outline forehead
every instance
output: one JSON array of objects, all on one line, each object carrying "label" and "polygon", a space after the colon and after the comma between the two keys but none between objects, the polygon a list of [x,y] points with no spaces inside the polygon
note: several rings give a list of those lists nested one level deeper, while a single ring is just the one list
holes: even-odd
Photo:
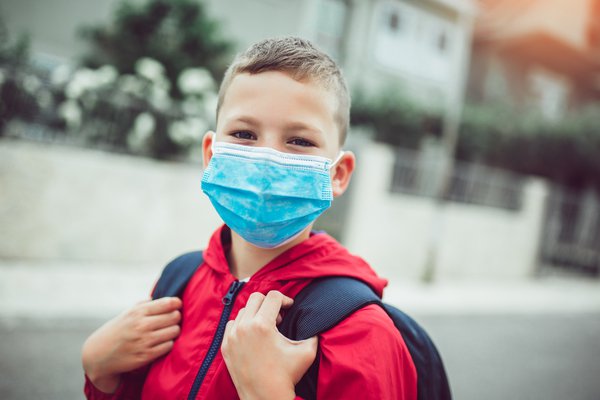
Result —
[{"label": "forehead", "polygon": [[279,120],[295,120],[318,125],[328,135],[338,139],[339,131],[336,122],[336,114],[338,107],[338,102],[334,93],[318,81],[312,79],[296,80],[286,73],[279,71],[267,71],[253,74],[247,73],[239,73],[233,77],[224,95],[218,117],[219,124],[225,119],[229,118],[238,113],[251,113],[252,116],[265,122]]}]

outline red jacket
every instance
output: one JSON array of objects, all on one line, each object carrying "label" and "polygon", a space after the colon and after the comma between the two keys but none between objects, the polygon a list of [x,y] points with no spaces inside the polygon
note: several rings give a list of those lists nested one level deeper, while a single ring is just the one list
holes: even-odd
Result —
[{"label": "red jacket", "polygon": [[[391,399],[416,400],[416,370],[402,337],[389,318],[379,306],[370,305],[356,312],[336,326],[319,337],[320,356],[317,399],[339,399],[352,398],[379,400]],[[169,354],[154,361],[148,368],[125,375],[115,395],[103,394],[86,379],[85,394],[89,400],[110,399],[186,399],[213,338],[223,309],[222,299],[236,278],[230,273],[225,255],[229,245],[229,230],[225,225],[214,233],[204,254],[204,265],[198,269],[186,287],[183,297],[181,332]],[[387,284],[386,280],[379,278],[365,261],[351,254],[333,238],[323,233],[318,233],[277,257],[254,274],[238,293],[229,319],[235,319],[237,313],[246,303],[250,294],[257,291],[265,294],[271,290],[278,290],[292,298],[313,279],[328,276],[347,276],[360,279],[368,284],[380,295]],[[196,398],[221,400],[238,399],[238,395],[219,350],[207,371]]]}]

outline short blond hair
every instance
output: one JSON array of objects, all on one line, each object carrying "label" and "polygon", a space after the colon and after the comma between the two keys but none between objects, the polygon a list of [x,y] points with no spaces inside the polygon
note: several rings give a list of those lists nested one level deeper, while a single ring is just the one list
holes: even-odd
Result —
[{"label": "short blond hair", "polygon": [[237,55],[226,71],[219,90],[217,110],[217,119],[227,91],[235,76],[244,73],[255,74],[270,71],[277,71],[284,72],[297,81],[311,81],[322,85],[325,89],[330,91],[337,99],[337,110],[334,117],[340,131],[340,146],[344,143],[349,129],[350,95],[344,78],[338,65],[326,54],[318,49],[309,41],[298,37],[269,38],[253,45],[243,52]]}]

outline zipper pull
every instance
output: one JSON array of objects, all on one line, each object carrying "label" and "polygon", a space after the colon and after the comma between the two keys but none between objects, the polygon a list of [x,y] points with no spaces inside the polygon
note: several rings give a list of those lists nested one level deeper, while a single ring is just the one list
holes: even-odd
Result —
[{"label": "zipper pull", "polygon": [[232,302],[234,297],[244,284],[246,282],[234,281],[230,286],[228,291],[226,295],[223,297],[222,301],[224,305],[230,305]]}]

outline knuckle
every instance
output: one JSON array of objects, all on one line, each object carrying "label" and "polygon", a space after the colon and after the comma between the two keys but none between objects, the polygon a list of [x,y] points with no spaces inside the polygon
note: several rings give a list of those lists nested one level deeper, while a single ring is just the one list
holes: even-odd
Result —
[{"label": "knuckle", "polygon": [[252,324],[251,329],[256,332],[260,334],[263,334],[269,331],[270,328],[269,324],[265,321],[261,319],[256,319]]},{"label": "knuckle", "polygon": [[139,319],[136,323],[135,327],[138,332],[144,332],[148,330],[149,328],[149,322],[145,319]]},{"label": "knuckle", "polygon": [[170,297],[172,298],[169,298],[168,306],[174,308],[178,308],[181,303],[181,301],[179,298],[175,297]]},{"label": "knuckle", "polygon": [[172,327],[172,332],[171,332],[174,337],[175,335],[175,337],[179,335],[181,331],[180,327],[177,325],[176,325]]},{"label": "knuckle", "polygon": [[176,323],[181,320],[181,313],[178,311],[173,311],[171,314],[171,319]]},{"label": "knuckle", "polygon": [[125,314],[128,318],[132,318],[134,319],[139,317],[143,315],[143,306],[141,305],[137,305],[129,309],[125,312]]},{"label": "knuckle", "polygon": [[254,292],[249,296],[249,300],[259,300],[264,298],[265,297],[262,293],[258,292]]},{"label": "knuckle", "polygon": [[280,292],[276,290],[273,290],[269,291],[267,296],[273,298],[277,299],[281,299],[283,298],[283,294]]}]

